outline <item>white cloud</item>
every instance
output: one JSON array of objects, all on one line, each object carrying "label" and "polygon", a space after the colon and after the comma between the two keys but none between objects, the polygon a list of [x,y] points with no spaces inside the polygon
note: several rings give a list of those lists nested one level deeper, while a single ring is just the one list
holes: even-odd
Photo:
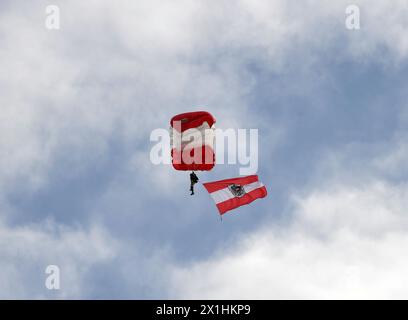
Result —
[{"label": "white cloud", "polygon": [[[87,290],[89,284],[85,281],[87,273],[92,271],[92,267],[99,263],[103,263],[114,257],[117,249],[117,241],[111,238],[103,228],[93,227],[88,230],[83,230],[79,228],[71,228],[63,227],[51,222],[45,222],[43,226],[33,225],[22,227],[11,227],[0,223],[0,265],[2,271],[0,275],[0,297],[4,299],[39,298],[81,298]],[[61,289],[57,291],[50,291],[45,286],[46,277],[45,270],[47,266],[53,264],[60,268]]]}]

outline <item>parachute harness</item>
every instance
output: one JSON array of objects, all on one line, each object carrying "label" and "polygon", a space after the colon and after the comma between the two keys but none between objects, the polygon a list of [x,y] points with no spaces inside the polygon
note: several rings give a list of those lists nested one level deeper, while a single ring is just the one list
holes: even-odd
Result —
[{"label": "parachute harness", "polygon": [[190,187],[191,195],[194,195],[194,184],[196,184],[199,180],[199,179],[195,173],[194,174],[194,170],[190,175]]}]

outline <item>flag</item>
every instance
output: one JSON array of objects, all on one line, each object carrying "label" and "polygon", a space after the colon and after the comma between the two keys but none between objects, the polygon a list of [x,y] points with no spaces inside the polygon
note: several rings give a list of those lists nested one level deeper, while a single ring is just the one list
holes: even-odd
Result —
[{"label": "flag", "polygon": [[263,198],[266,197],[267,193],[266,187],[259,181],[257,175],[251,175],[249,176],[229,179],[205,183],[203,184],[207,191],[208,191],[215,202],[218,209],[221,215],[228,211],[236,208],[240,206],[248,204],[259,198]]}]

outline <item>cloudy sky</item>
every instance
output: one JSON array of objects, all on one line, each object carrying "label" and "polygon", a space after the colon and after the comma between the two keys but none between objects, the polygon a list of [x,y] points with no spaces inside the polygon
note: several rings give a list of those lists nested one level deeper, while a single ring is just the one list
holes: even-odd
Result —
[{"label": "cloudy sky", "polygon": [[[286,0],[192,1],[95,1],[21,1],[1,0],[0,13],[0,298],[118,298],[135,299],[160,298],[278,298],[408,298],[408,89],[408,4],[407,0],[303,1]],[[152,164],[148,156],[154,143],[149,140],[152,129],[166,128],[174,113],[206,109],[217,118],[217,128],[259,128],[259,177],[268,189],[268,197],[227,214],[221,223],[215,205],[201,184],[194,197],[189,197],[188,173],[174,171],[170,166]],[[239,165],[219,165],[211,172],[198,174],[202,182],[239,176]],[[50,291],[45,287],[45,268],[52,264],[60,267],[61,289]],[[59,31],[45,28],[46,5],[59,5],[61,20]],[[345,28],[346,7],[352,3],[360,7],[360,31]]]}]

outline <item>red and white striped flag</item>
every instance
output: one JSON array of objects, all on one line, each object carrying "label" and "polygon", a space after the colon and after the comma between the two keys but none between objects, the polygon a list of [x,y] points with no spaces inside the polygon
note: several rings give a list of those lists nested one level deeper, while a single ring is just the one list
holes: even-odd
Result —
[{"label": "red and white striped flag", "polygon": [[258,198],[262,198],[266,197],[267,193],[266,187],[259,181],[257,175],[252,175],[248,176],[205,183],[203,184],[215,202],[218,209],[221,215],[228,211],[243,205],[249,204]]}]

